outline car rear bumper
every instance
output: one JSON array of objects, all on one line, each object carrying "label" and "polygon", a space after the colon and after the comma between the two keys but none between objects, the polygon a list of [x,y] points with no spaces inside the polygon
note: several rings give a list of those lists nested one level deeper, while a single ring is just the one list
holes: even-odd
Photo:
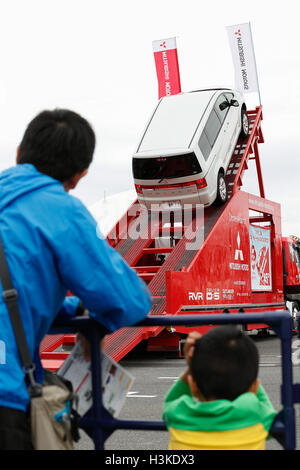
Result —
[{"label": "car rear bumper", "polygon": [[209,193],[207,188],[196,190],[185,193],[181,191],[159,191],[159,195],[154,191],[143,191],[143,194],[138,194],[138,199],[141,204],[146,206],[147,209],[156,210],[161,207],[164,208],[170,207],[170,208],[174,207],[175,208],[180,206],[184,208],[184,205],[192,205],[194,206],[198,204],[201,205],[208,206],[212,204],[214,200]]}]

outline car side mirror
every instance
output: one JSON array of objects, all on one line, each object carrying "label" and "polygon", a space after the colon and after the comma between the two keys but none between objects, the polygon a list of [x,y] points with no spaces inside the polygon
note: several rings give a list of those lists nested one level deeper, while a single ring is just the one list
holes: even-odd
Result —
[{"label": "car side mirror", "polygon": [[235,107],[239,107],[239,102],[236,100],[232,99],[230,103],[230,105]]},{"label": "car side mirror", "polygon": [[220,110],[222,111],[229,107],[230,105],[231,104],[227,101],[222,102],[219,106]]}]

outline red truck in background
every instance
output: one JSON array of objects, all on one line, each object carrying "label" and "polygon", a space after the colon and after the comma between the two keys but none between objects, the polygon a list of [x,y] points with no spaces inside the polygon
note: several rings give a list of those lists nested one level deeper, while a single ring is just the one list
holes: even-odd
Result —
[{"label": "red truck in background", "polygon": [[[171,270],[166,273],[166,311],[170,314],[201,313],[226,313],[274,311],[288,308],[296,323],[300,304],[300,271],[299,240],[295,237],[282,237],[281,228],[281,209],[278,203],[242,191],[238,191],[215,221],[213,228],[205,239],[202,247],[198,250],[189,266],[180,270]],[[248,325],[247,329],[264,329],[267,325]],[[188,332],[183,328],[175,328],[178,333]],[[203,333],[206,327],[201,327]]]},{"label": "red truck in background", "polygon": [[283,264],[283,272],[284,294],[287,307],[293,316],[294,320],[296,321],[298,317],[300,309],[300,239],[294,235],[289,237],[283,237],[282,242]]}]

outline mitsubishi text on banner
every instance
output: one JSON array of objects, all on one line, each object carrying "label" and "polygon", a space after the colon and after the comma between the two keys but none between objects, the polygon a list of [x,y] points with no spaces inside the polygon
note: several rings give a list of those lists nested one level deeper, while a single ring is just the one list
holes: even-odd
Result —
[{"label": "mitsubishi text on banner", "polygon": [[181,92],[180,77],[176,42],[176,38],[171,38],[167,39],[157,40],[152,42],[155,61],[159,91],[159,99],[164,96],[173,95]]},{"label": "mitsubishi text on banner", "polygon": [[226,27],[228,35],[233,61],[235,73],[235,85],[237,89],[244,93],[259,92],[259,88],[256,63],[254,50],[251,31],[250,23],[244,23]]}]

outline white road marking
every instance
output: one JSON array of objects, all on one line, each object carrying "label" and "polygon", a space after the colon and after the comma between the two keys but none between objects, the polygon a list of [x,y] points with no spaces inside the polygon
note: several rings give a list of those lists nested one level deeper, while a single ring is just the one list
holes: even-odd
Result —
[{"label": "white road marking", "polygon": [[180,377],[176,376],[178,377],[158,377],[158,379],[167,379],[172,380],[176,380]]},{"label": "white road marking", "polygon": [[280,364],[265,363],[261,363],[260,362],[259,367],[279,367],[282,365]]},{"label": "white road marking", "polygon": [[154,398],[158,396],[156,395],[137,395],[139,392],[132,391],[127,393],[127,397],[142,398]]}]

